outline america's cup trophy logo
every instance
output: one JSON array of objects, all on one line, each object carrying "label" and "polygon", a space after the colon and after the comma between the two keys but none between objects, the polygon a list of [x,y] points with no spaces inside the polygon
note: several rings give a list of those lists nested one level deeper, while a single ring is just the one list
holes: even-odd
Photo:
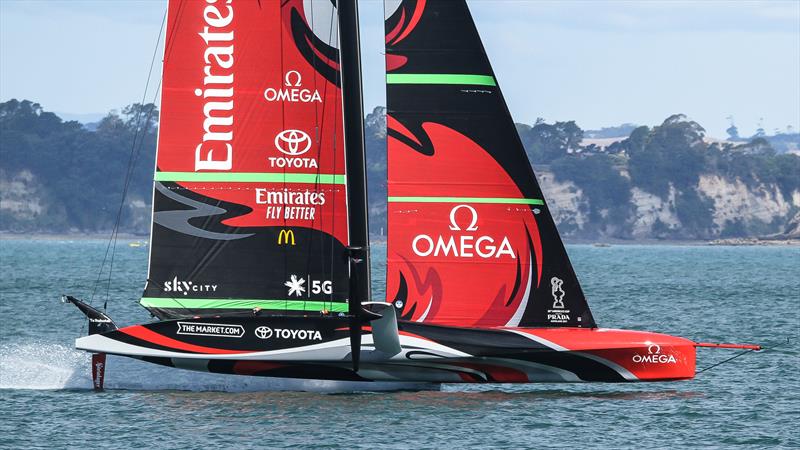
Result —
[{"label": "america's cup trophy logo", "polygon": [[552,308],[555,309],[564,309],[565,307],[563,300],[565,293],[562,288],[563,280],[556,277],[551,277],[551,292],[554,300]]}]

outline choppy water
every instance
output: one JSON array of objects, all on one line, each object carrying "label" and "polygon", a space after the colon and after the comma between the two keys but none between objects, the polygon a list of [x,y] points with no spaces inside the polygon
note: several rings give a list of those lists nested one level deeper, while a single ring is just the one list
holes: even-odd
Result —
[{"label": "choppy water", "polygon": [[[571,246],[569,250],[598,322],[603,326],[657,331],[702,340],[773,344],[791,336],[791,344],[768,352],[746,355],[687,382],[636,384],[442,386],[441,391],[378,393],[352,392],[361,388],[352,384],[219,376],[164,368],[122,358],[109,358],[105,393],[91,392],[88,356],[72,349],[73,339],[86,331],[80,315],[72,306],[57,303],[61,292],[89,299],[106,244],[101,241],[0,241],[0,447],[20,448],[85,447],[251,448],[284,446],[349,448],[596,447],[800,447],[800,349],[800,248],[673,246]],[[147,313],[136,305],[146,271],[146,248],[132,248],[123,243],[118,248],[109,296],[109,313],[122,325],[149,320]],[[700,349],[698,364],[702,368],[731,356],[736,352]],[[382,267],[375,267],[376,288],[381,291]],[[95,304],[107,295],[104,286],[95,298]]]}]

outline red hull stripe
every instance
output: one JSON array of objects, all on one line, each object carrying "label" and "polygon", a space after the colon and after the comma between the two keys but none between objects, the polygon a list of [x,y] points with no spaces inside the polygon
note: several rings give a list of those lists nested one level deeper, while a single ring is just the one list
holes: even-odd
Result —
[{"label": "red hull stripe", "polygon": [[239,361],[235,363],[233,371],[237,374],[242,375],[251,375],[283,367],[286,367],[283,364],[260,361]]},{"label": "red hull stripe", "polygon": [[401,331],[398,331],[399,335],[415,338],[430,342],[436,343],[439,344],[435,341],[427,338],[423,336],[405,331],[399,330]]},{"label": "red hull stripe", "polygon": [[136,338],[162,346],[175,349],[197,353],[210,354],[234,354],[251,353],[250,351],[232,350],[228,350],[201,346],[190,344],[167,337],[139,325],[134,326],[128,327],[119,330],[125,333]]},{"label": "red hull stripe", "polygon": [[509,383],[525,383],[530,381],[527,375],[523,372],[509,367],[497,366],[482,364],[461,363],[457,366],[478,370],[487,374],[493,379],[491,381]]}]

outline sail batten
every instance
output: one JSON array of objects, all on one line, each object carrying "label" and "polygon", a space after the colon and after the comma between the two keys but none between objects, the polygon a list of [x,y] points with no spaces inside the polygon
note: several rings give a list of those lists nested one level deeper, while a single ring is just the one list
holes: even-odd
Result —
[{"label": "sail batten", "polygon": [[333,312],[348,312],[347,302],[327,302],[284,299],[214,299],[192,298],[156,298],[144,297],[140,300],[142,305],[149,308],[194,309],[234,309],[251,310],[255,308],[270,310],[317,311],[327,310]]},{"label": "sail batten", "polygon": [[468,197],[447,197],[427,196],[405,197],[389,196],[387,202],[394,203],[477,203],[500,204],[517,204],[540,205],[544,205],[544,201],[540,199],[512,198]]},{"label": "sail batten", "polygon": [[442,84],[469,85],[496,86],[496,81],[492,75],[456,74],[428,74],[404,73],[402,74],[387,74],[386,80],[388,84]]},{"label": "sail batten", "polygon": [[282,183],[323,184],[335,184],[346,185],[346,175],[328,174],[321,173],[315,174],[273,172],[250,172],[229,173],[207,172],[156,172],[154,181],[199,182],[251,183],[259,182]]}]

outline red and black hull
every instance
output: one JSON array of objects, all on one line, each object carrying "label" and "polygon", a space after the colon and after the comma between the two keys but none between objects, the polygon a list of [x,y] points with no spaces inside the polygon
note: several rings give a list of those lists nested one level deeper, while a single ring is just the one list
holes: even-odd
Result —
[{"label": "red and black hull", "polygon": [[97,353],[105,353],[137,358],[148,362],[185,369],[242,375],[337,380],[460,383],[606,382],[664,381],[690,379],[695,375],[695,343],[687,339],[654,333],[621,330],[570,328],[495,328],[489,329],[449,327],[402,321],[398,324],[402,352],[391,356],[374,349],[370,327],[363,327],[361,362],[357,371],[353,369],[347,317],[254,317],[219,317],[172,320],[133,326],[81,338],[76,341],[77,348]]}]

